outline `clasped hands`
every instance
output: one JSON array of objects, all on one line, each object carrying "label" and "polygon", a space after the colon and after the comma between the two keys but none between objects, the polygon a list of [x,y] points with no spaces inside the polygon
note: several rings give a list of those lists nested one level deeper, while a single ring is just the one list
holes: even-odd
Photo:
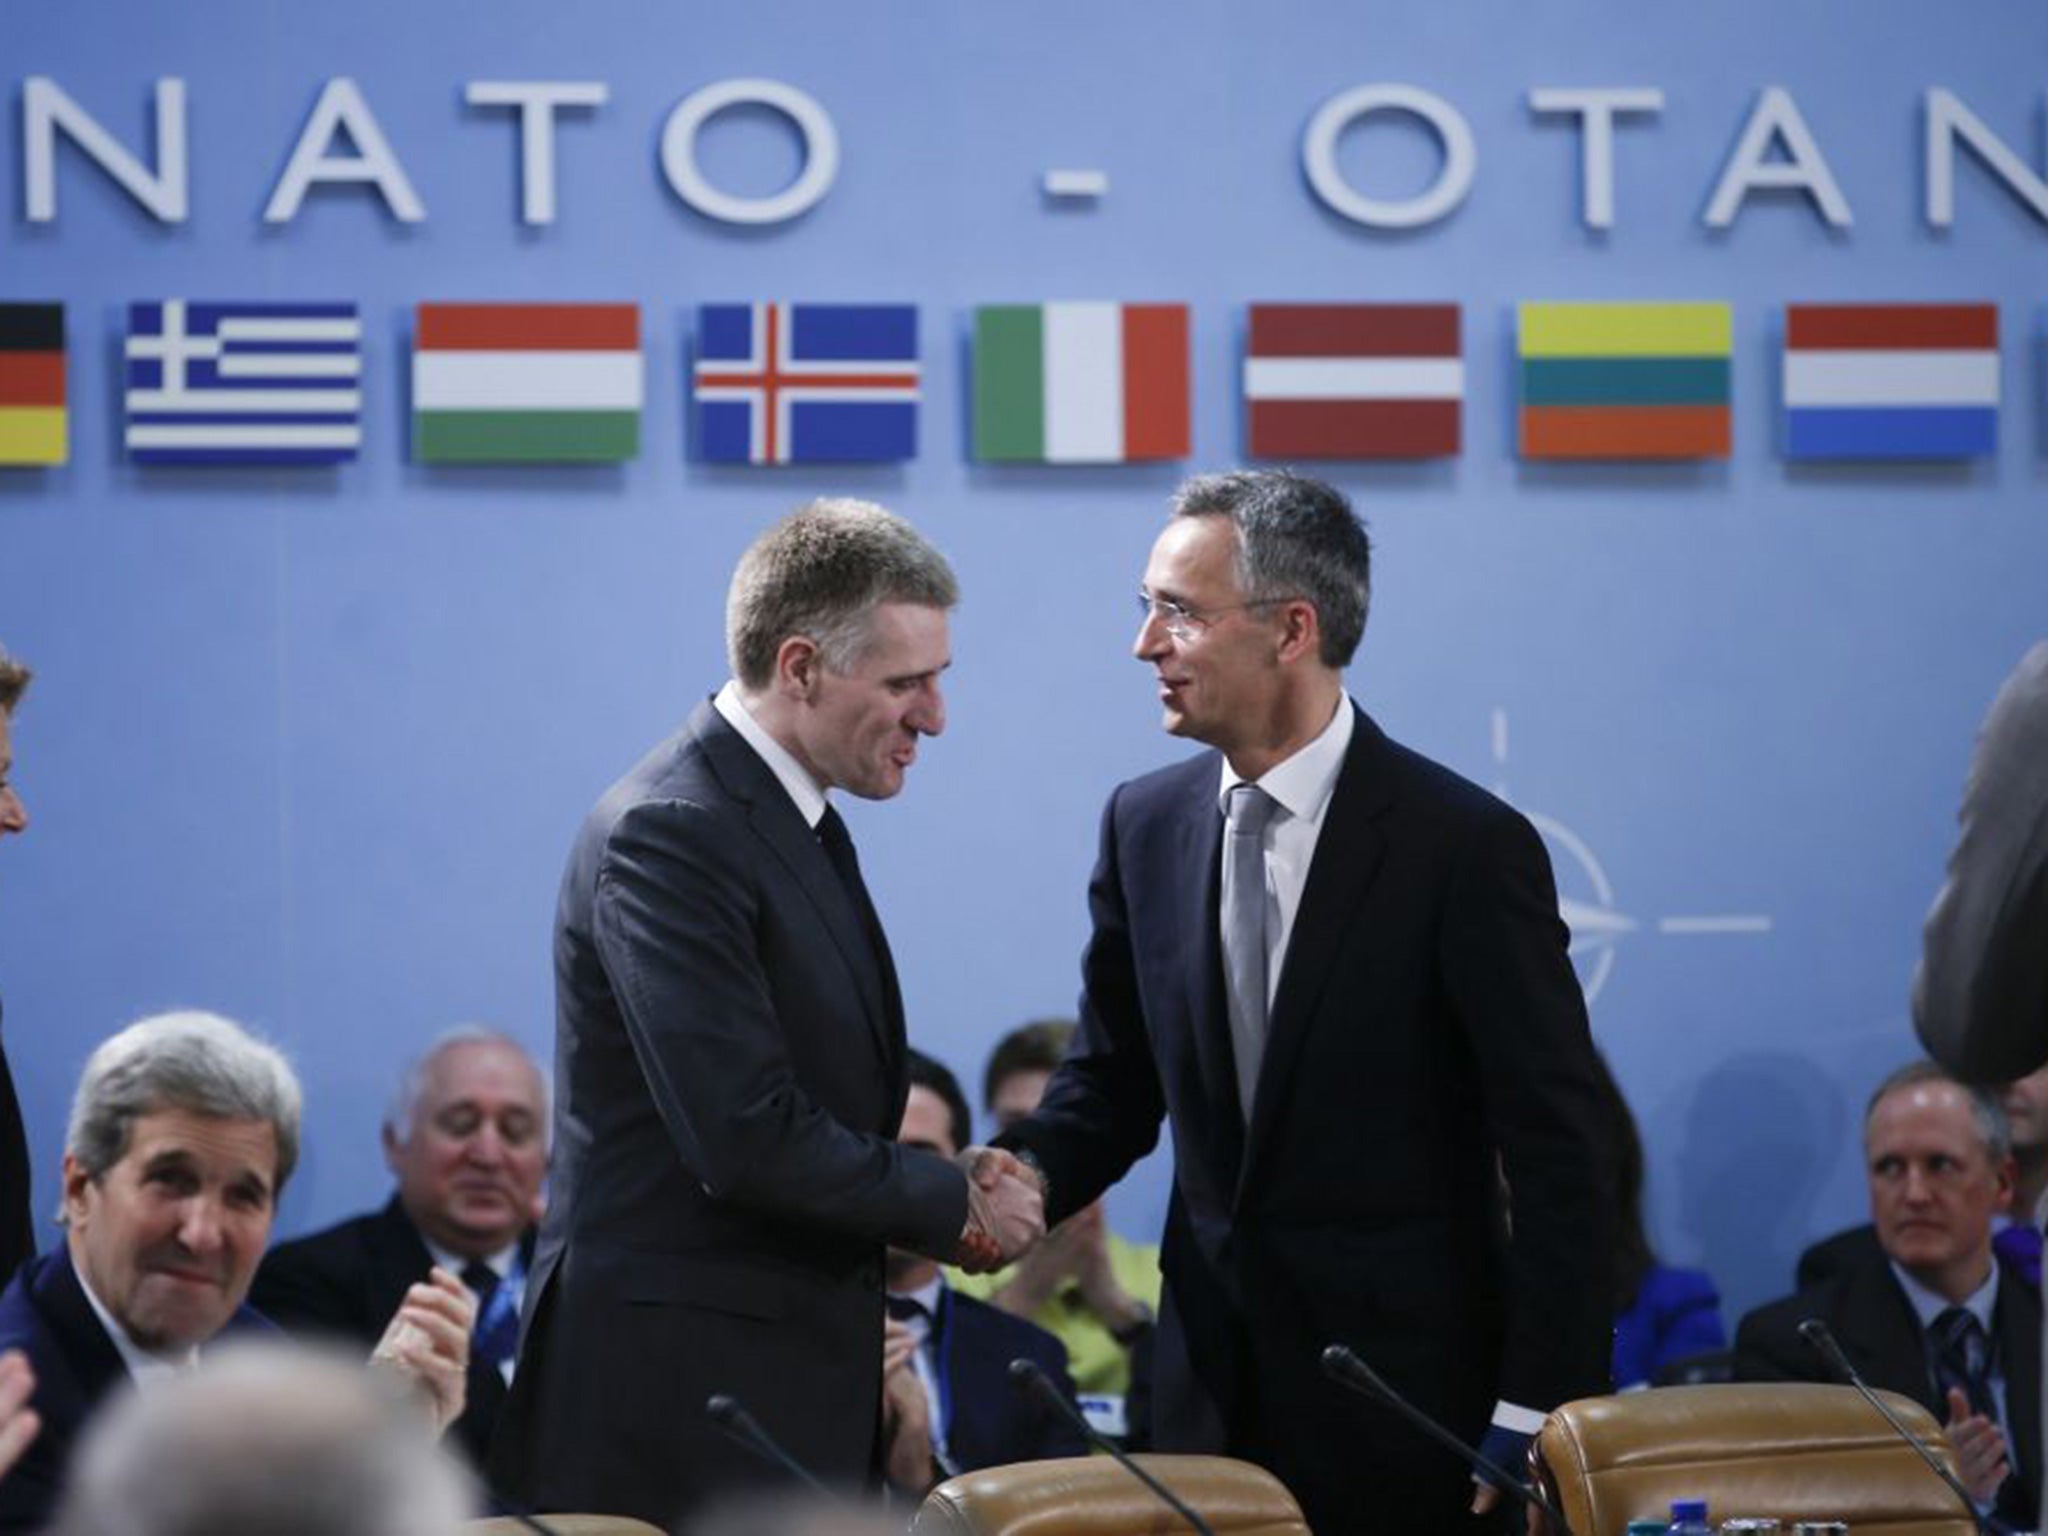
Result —
[{"label": "clasped hands", "polygon": [[951,1262],[969,1273],[993,1272],[1014,1259],[1045,1235],[1043,1191],[1037,1174],[1012,1154],[997,1148],[971,1147],[955,1158],[968,1180],[968,1219]]}]

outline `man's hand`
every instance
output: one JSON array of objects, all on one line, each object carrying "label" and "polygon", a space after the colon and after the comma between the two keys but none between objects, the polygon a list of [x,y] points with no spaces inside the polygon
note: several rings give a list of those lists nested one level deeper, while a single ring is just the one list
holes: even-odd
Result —
[{"label": "man's hand", "polygon": [[885,1448],[884,1474],[894,1487],[921,1496],[934,1485],[935,1464],[930,1434],[928,1401],[911,1361],[916,1347],[906,1324],[886,1319],[883,1348],[882,1415]]},{"label": "man's hand", "polygon": [[412,1284],[371,1356],[371,1365],[404,1379],[422,1398],[439,1434],[464,1412],[470,1341],[476,1318],[475,1298],[457,1277],[436,1265],[425,1283]]},{"label": "man's hand", "polygon": [[1997,1491],[2011,1471],[2006,1437],[1994,1420],[1973,1411],[1963,1391],[1952,1386],[1947,1395],[1949,1417],[1945,1433],[1956,1458],[1958,1479],[1978,1504],[1988,1506],[1995,1502]]},{"label": "man's hand", "polygon": [[39,1415],[27,1405],[36,1385],[33,1372],[25,1356],[18,1350],[10,1350],[0,1357],[0,1476],[4,1476],[39,1433],[41,1426]]},{"label": "man's hand", "polygon": [[956,1160],[968,1179],[968,1221],[953,1261],[972,1274],[990,1271],[1017,1257],[1044,1235],[1043,1196],[1037,1177],[1009,1152],[985,1147],[968,1148]]}]

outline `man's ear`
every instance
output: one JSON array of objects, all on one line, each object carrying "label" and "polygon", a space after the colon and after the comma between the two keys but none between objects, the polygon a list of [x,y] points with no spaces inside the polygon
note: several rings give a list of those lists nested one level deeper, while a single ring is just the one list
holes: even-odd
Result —
[{"label": "man's ear", "polygon": [[1313,604],[1301,599],[1295,599],[1279,606],[1280,632],[1279,661],[1289,664],[1304,655],[1315,657],[1320,652],[1320,627],[1319,616]]},{"label": "man's ear", "polygon": [[[2017,1169],[2015,1160],[2009,1153],[2001,1162],[1997,1170],[1997,1188],[1995,1200],[1995,1209],[2001,1212],[2010,1212],[2017,1189]],[[2031,1213],[2023,1213],[2021,1219],[2031,1219]]]},{"label": "man's ear", "polygon": [[80,1161],[68,1151],[63,1157],[61,1175],[63,1211],[67,1226],[76,1227],[86,1212],[86,1194],[93,1181]]},{"label": "man's ear", "polygon": [[775,660],[774,682],[776,690],[792,700],[805,701],[815,692],[823,666],[822,655],[815,641],[803,634],[787,636],[778,647]]},{"label": "man's ear", "polygon": [[394,1175],[398,1174],[402,1147],[391,1125],[387,1123],[381,1129],[381,1142],[387,1167]]}]

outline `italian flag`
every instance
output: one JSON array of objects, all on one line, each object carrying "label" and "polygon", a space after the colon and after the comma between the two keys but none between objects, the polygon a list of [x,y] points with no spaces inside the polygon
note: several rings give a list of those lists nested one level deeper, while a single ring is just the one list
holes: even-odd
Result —
[{"label": "italian flag", "polygon": [[1179,458],[1190,453],[1188,310],[1186,304],[1065,303],[983,306],[976,310],[973,408],[975,457],[983,461],[1097,463]]},{"label": "italian flag", "polygon": [[417,308],[413,370],[413,456],[423,462],[617,462],[638,456],[643,387],[638,307],[631,304],[504,304],[423,303]]}]

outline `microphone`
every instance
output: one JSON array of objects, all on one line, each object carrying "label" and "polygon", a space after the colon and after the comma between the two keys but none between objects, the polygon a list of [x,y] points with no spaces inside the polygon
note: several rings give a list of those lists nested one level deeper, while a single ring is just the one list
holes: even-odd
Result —
[{"label": "microphone", "polygon": [[738,1399],[728,1394],[716,1393],[706,1399],[705,1410],[712,1422],[732,1439],[764,1460],[782,1469],[820,1496],[836,1504],[843,1502],[764,1430]]},{"label": "microphone", "polygon": [[1009,1362],[1008,1373],[1013,1384],[1072,1426],[1089,1442],[1106,1453],[1191,1526],[1201,1536],[1215,1536],[1207,1522],[1109,1438],[1096,1430],[1066,1398],[1043,1370],[1031,1359],[1020,1357]]},{"label": "microphone", "polygon": [[1334,1343],[1324,1349],[1320,1358],[1326,1376],[1361,1395],[1377,1399],[1396,1410],[1405,1420],[1483,1474],[1487,1480],[1541,1511],[1562,1536],[1571,1536],[1571,1529],[1561,1510],[1544,1494],[1525,1480],[1514,1477],[1496,1463],[1468,1445],[1408,1401],[1358,1355],[1345,1345]]},{"label": "microphone", "polygon": [[1799,1335],[1826,1360],[1840,1381],[1852,1387],[1918,1455],[1958,1498],[1979,1533],[1990,1529],[1971,1496],[1959,1480],[1923,1442],[1911,1433],[1879,1396],[1864,1382],[1825,1323],[1820,1318],[1810,1317],[1796,1325]]}]

